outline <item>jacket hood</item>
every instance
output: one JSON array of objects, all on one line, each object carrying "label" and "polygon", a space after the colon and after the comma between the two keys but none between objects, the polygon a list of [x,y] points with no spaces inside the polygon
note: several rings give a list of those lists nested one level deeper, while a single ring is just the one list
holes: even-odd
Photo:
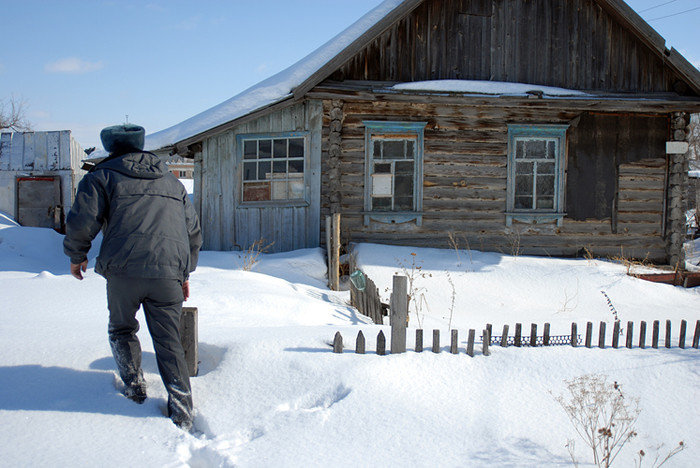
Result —
[{"label": "jacket hood", "polygon": [[108,169],[116,171],[131,177],[146,179],[155,179],[163,177],[168,171],[167,167],[159,157],[152,153],[148,152],[134,152],[108,158],[96,166],[94,170],[104,169]]}]

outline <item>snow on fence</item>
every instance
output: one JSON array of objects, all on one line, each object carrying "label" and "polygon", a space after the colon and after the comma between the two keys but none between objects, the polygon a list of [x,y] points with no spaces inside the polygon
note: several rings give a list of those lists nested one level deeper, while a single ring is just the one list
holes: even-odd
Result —
[{"label": "snow on fence", "polygon": [[[491,324],[487,324],[481,334],[481,342],[476,342],[476,329],[469,329],[465,353],[473,358],[475,344],[481,344],[483,356],[490,355],[489,345],[525,347],[568,345],[575,347],[582,345],[582,339],[578,332],[578,324],[574,321],[571,325],[571,333],[567,335],[550,335],[550,323],[544,323],[543,335],[538,335],[538,325],[533,322],[530,326],[530,335],[522,335],[522,323],[516,323],[514,334],[509,336],[509,325],[504,325],[502,335],[493,336]],[[406,352],[406,336],[408,309],[407,277],[396,275],[393,279],[393,286],[389,308],[390,312],[391,338],[391,354]],[[382,324],[383,308],[376,287],[372,281],[362,275],[356,275],[352,282],[351,296],[354,305],[363,313],[368,310],[375,314],[372,318],[375,323]],[[624,347],[631,349],[634,345],[634,322],[628,320],[625,333],[623,333],[620,320],[613,322],[610,345],[614,349],[620,348],[620,337],[625,337]],[[652,321],[651,348],[658,349],[660,341],[660,320]],[[676,345],[683,350],[686,346],[687,321],[682,319]],[[645,349],[647,344],[646,339],[647,322],[642,320],[639,324],[638,348]],[[459,331],[453,328],[450,332],[450,353],[459,354]],[[598,348],[606,348],[606,336],[607,322],[601,321],[598,328]],[[386,355],[386,338],[383,331],[379,331],[376,341],[376,354]],[[355,353],[366,354],[366,338],[360,330],[355,341]],[[670,320],[665,320],[664,348],[672,348],[672,324]],[[588,348],[593,348],[593,323],[587,321],[584,345]],[[423,343],[424,329],[415,329],[415,352],[422,352],[424,348]],[[333,342],[333,352],[342,354],[344,347],[341,332],[336,332]],[[432,333],[432,352],[440,353],[440,329],[434,329]],[[700,320],[697,319],[691,347],[698,349],[700,342]]]}]

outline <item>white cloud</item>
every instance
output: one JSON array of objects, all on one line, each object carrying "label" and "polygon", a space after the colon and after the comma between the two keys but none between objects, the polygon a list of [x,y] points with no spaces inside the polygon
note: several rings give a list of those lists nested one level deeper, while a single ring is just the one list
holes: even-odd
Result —
[{"label": "white cloud", "polygon": [[104,67],[102,61],[92,62],[85,61],[76,57],[69,57],[46,64],[45,68],[46,72],[55,73],[82,74],[98,70]]}]

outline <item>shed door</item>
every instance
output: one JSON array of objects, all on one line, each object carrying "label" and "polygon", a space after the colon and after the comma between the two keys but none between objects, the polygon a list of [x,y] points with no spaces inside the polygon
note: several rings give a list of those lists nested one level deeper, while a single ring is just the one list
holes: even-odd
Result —
[{"label": "shed door", "polygon": [[60,178],[56,177],[18,177],[17,182],[17,221],[21,226],[42,227],[61,229],[62,225]]}]

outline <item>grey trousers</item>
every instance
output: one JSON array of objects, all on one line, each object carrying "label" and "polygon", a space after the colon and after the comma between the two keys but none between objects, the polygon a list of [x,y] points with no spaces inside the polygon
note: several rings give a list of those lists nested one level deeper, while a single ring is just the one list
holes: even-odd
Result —
[{"label": "grey trousers", "polygon": [[179,325],[182,309],[183,295],[181,281],[171,279],[132,278],[128,277],[108,277],[107,282],[107,295],[110,314],[108,331],[110,344],[120,375],[126,386],[145,386],[141,368],[141,346],[136,334],[139,329],[139,323],[135,317],[140,305],[143,305],[146,321],[154,346],[159,371],[168,394],[168,415],[176,422],[191,421],[193,408],[189,374],[180,337]]}]

